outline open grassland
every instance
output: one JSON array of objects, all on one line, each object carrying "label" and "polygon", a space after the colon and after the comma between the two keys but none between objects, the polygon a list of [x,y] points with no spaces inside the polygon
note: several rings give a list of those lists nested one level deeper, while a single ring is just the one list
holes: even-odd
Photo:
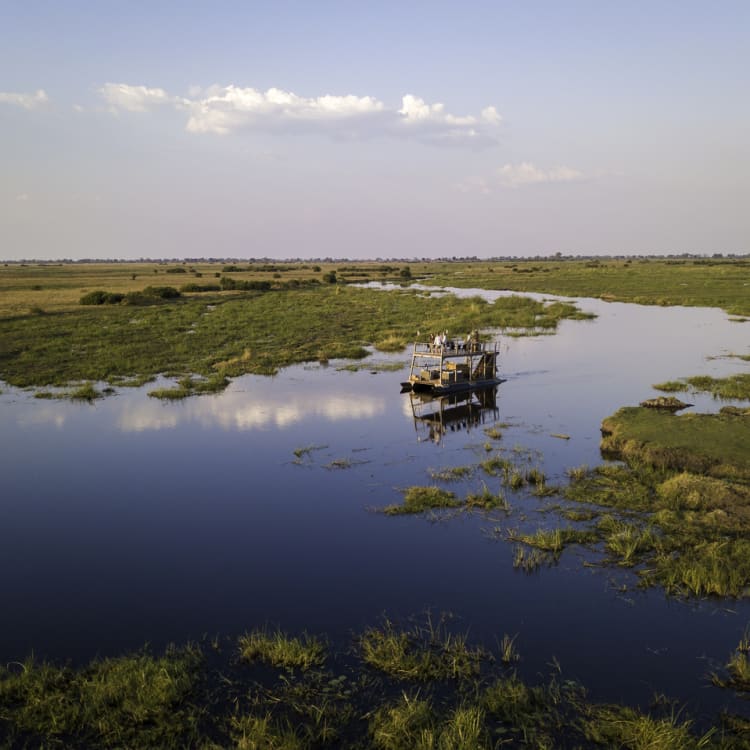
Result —
[{"label": "open grassland", "polygon": [[[217,638],[203,644],[169,649],[159,656],[146,651],[116,658],[98,659],[78,669],[30,659],[0,668],[0,747],[93,748],[164,748],[313,750],[319,748],[359,748],[363,750],[488,750],[502,746],[536,748],[733,749],[747,746],[749,728],[743,718],[725,713],[699,727],[663,697],[647,708],[592,702],[581,684],[564,678],[554,658],[547,675],[535,674],[533,683],[518,675],[524,660],[514,637],[505,635],[494,653],[451,630],[443,620],[435,626],[428,616],[426,624],[402,628],[387,621],[329,652],[320,647],[326,637],[291,637],[280,631],[252,631],[238,640]],[[706,677],[706,689],[747,692],[746,651],[742,643],[720,674]]]},{"label": "open grassland", "polygon": [[[461,336],[475,328],[509,328],[519,331],[554,331],[561,318],[582,316],[574,305],[540,303],[520,297],[501,299],[492,305],[478,298],[461,300],[451,297],[420,294],[412,290],[378,291],[314,280],[294,285],[291,276],[269,288],[205,292],[182,292],[179,297],[164,294],[162,285],[160,295],[145,294],[145,282],[120,277],[120,288],[113,282],[102,292],[126,294],[133,283],[140,292],[115,304],[77,305],[72,298],[87,294],[103,280],[97,276],[84,286],[77,270],[93,273],[92,267],[82,266],[33,269],[40,275],[49,270],[58,280],[69,272],[66,304],[45,304],[0,318],[0,378],[16,386],[64,385],[79,381],[106,381],[114,385],[143,382],[158,374],[184,378],[196,374],[202,379],[183,380],[179,387],[157,395],[168,398],[221,389],[227,378],[247,373],[272,374],[281,366],[303,362],[368,356],[367,345],[392,351],[404,348],[420,331],[445,330]],[[0,276],[16,273],[17,267],[0,268]]]},{"label": "open grassland", "polygon": [[455,263],[423,267],[419,264],[412,264],[411,272],[431,274],[427,283],[461,287],[548,293],[566,296],[596,297],[611,301],[633,302],[641,304],[719,307],[733,315],[750,317],[750,257],[734,259],[690,259],[668,260],[648,259],[614,260],[527,260],[496,262]]}]

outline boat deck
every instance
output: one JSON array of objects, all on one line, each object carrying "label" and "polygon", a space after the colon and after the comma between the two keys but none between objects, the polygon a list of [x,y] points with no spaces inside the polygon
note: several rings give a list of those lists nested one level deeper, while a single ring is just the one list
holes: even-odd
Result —
[{"label": "boat deck", "polygon": [[446,345],[438,345],[425,342],[414,342],[409,380],[402,384],[404,390],[424,391],[436,394],[456,392],[495,385],[503,381],[497,377],[498,344],[494,343],[482,343],[475,341],[459,342],[450,342]]}]

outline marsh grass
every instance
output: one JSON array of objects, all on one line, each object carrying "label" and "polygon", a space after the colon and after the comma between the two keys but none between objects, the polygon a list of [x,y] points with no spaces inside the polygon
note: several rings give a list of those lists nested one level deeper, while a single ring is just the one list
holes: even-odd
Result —
[{"label": "marsh grass", "polygon": [[480,508],[488,510],[493,509],[501,510],[507,512],[511,512],[511,507],[505,495],[500,490],[496,493],[491,492],[485,483],[482,483],[482,487],[481,491],[474,493],[469,493],[466,497],[465,501],[467,508]]},{"label": "marsh grass", "polygon": [[429,264],[433,272],[429,284],[475,288],[511,290],[525,292],[538,292],[577,297],[596,297],[608,300],[647,304],[721,307],[734,316],[750,317],[750,302],[747,288],[750,283],[750,266],[745,259],[702,259],[698,260],[650,258],[633,262],[605,258],[594,265],[585,260],[569,259],[515,260],[511,263],[494,264],[488,268],[486,263],[475,262]]},{"label": "marsh grass", "polygon": [[450,482],[468,478],[473,473],[474,469],[472,466],[457,466],[453,467],[448,467],[439,470],[431,469],[428,472],[431,479],[438,481]]},{"label": "marsh grass", "polygon": [[175,387],[155,389],[147,393],[149,397],[165,400],[179,400],[196,395],[213,394],[221,392],[229,385],[229,379],[223,375],[215,374],[207,378],[197,378],[190,376],[186,376],[180,379]]},{"label": "marsh grass", "polygon": [[370,732],[375,748],[386,750],[488,750],[493,746],[485,722],[485,713],[481,706],[466,704],[458,706],[446,715],[435,710],[431,701],[403,693],[400,699],[393,705],[379,709],[370,720]]},{"label": "marsh grass", "polygon": [[[59,385],[82,380],[99,381],[182,372],[208,377],[217,372],[232,378],[245,373],[272,374],[289,364],[337,359],[362,359],[370,354],[368,347],[374,343],[412,341],[418,328],[429,330],[495,328],[510,324],[536,326],[542,316],[552,332],[561,319],[577,315],[574,306],[549,311],[543,303],[521,298],[499,301],[495,304],[446,296],[418,296],[408,290],[384,291],[325,284],[282,284],[270,278],[270,289],[238,289],[187,295],[159,304],[135,308],[119,305],[78,306],[80,294],[103,288],[124,296],[141,288],[131,277],[132,271],[153,273],[153,268],[124,268],[125,263],[96,268],[68,265],[57,268],[0,268],[0,333],[6,354],[0,363],[0,377],[17,387]],[[42,282],[43,289],[30,292],[27,278],[55,277],[54,293]],[[47,315],[29,315],[29,307],[43,305]],[[310,270],[298,268],[300,280],[309,279]],[[209,273],[208,266],[198,272]]]},{"label": "marsh grass", "polygon": [[496,425],[484,429],[484,433],[490,438],[494,440],[498,440],[502,439],[502,430]]},{"label": "marsh grass", "polygon": [[722,378],[716,378],[709,376],[693,376],[652,386],[657,390],[668,391],[690,391],[696,393],[704,392],[709,393],[718,399],[727,400],[750,400],[750,374],[740,373]]},{"label": "marsh grass", "polygon": [[520,659],[520,655],[516,647],[515,642],[518,635],[510,636],[508,634],[504,634],[499,644],[499,657],[502,662],[507,665],[512,664]]},{"label": "marsh grass", "polygon": [[574,544],[586,545],[596,542],[599,538],[596,532],[592,530],[569,528],[537,529],[533,534],[525,533],[512,529],[507,529],[507,538],[512,541],[521,543],[556,555],[562,552],[565,547]]},{"label": "marsh grass", "polygon": [[407,341],[403,336],[396,334],[388,334],[383,338],[375,342],[374,346],[378,351],[387,352],[401,352],[407,347]]},{"label": "marsh grass", "polygon": [[547,552],[534,548],[530,548],[519,544],[515,547],[514,551],[513,568],[528,574],[534,573],[543,567],[548,567],[554,564],[556,560],[555,556]]},{"label": "marsh grass", "polygon": [[469,646],[466,635],[450,633],[442,622],[435,625],[429,619],[425,626],[417,625],[405,630],[397,629],[393,623],[386,619],[380,627],[369,627],[362,636],[360,643],[362,658],[367,665],[400,680],[446,680],[465,679],[479,674],[481,663],[491,656],[483,648]]},{"label": "marsh grass", "polygon": [[32,658],[12,669],[0,669],[0,713],[11,733],[23,742],[23,738],[45,738],[51,743],[65,745],[73,738],[79,743],[111,747],[181,747],[196,736],[200,712],[190,707],[187,700],[195,688],[202,657],[196,648],[190,646],[180,650],[170,648],[162,658],[143,653],[125,657],[97,660],[81,671],[74,671],[67,667],[59,668],[44,662],[38,663]]},{"label": "marsh grass", "polygon": [[231,726],[231,736],[235,746],[235,750],[260,750],[264,748],[276,750],[306,750],[310,744],[301,736],[288,719],[284,720],[275,719],[269,711],[262,716],[244,715],[232,717]]},{"label": "marsh grass", "polygon": [[[480,750],[503,747],[556,748],[614,747],[646,749],[707,747],[720,725],[696,734],[689,718],[677,714],[671,701],[659,701],[645,713],[627,706],[589,703],[582,685],[563,678],[553,656],[551,678],[536,686],[525,681],[514,670],[516,637],[505,636],[495,657],[463,636],[449,633],[443,617],[434,625],[429,615],[424,623],[401,629],[388,622],[362,633],[355,651],[343,643],[328,656],[337,671],[324,670],[318,661],[303,670],[294,647],[292,658],[281,657],[276,668],[248,669],[232,650],[215,651],[204,658],[195,646],[168,649],[164,656],[153,656],[144,651],[130,656],[98,660],[76,669],[33,660],[0,667],[0,747],[14,748],[152,748],[214,750],[220,748],[310,750],[321,748],[380,748],[438,750]],[[719,740],[709,746],[724,750],[744,747],[749,723],[743,717],[723,715]],[[730,660],[729,675],[723,686],[741,691],[747,663]],[[265,630],[263,639],[275,653],[279,640],[286,655],[290,639]],[[404,690],[405,680],[419,683]]]},{"label": "marsh grass", "polygon": [[436,486],[413,486],[404,490],[404,498],[402,504],[386,506],[382,511],[387,515],[417,514],[428,510],[460,507],[463,503],[455,497],[455,493],[443,489]]},{"label": "marsh grass", "polygon": [[695,736],[692,732],[692,722],[688,720],[682,721],[678,714],[674,713],[662,718],[656,718],[627,707],[602,705],[588,707],[583,722],[583,733],[588,740],[607,747],[616,747],[640,749],[655,748],[659,750],[697,750],[708,747],[716,730],[711,730],[700,736]]},{"label": "marsh grass", "polygon": [[637,525],[619,520],[610,515],[604,515],[599,522],[596,529],[604,535],[606,549],[618,559],[618,564],[625,566],[635,565],[644,553],[654,550],[657,544],[657,538],[651,528],[641,528]]},{"label": "marsh grass", "polygon": [[246,633],[239,638],[239,647],[241,659],[248,662],[261,661],[275,667],[280,667],[289,669],[294,668],[305,670],[322,665],[326,658],[327,649],[324,643],[318,638],[304,634],[300,637],[291,637],[279,630],[273,631],[266,629],[261,629]]}]

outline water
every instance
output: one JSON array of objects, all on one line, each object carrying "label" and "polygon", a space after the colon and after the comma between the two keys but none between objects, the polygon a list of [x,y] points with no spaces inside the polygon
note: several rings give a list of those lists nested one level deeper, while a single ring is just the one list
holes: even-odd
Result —
[{"label": "water", "polygon": [[[501,370],[507,381],[499,387],[495,404],[452,423],[439,432],[414,416],[431,409],[398,392],[404,371],[339,371],[339,363],[289,368],[273,378],[242,376],[223,394],[166,404],[146,397],[148,389],[124,390],[93,405],[39,400],[27,392],[4,387],[0,400],[0,477],[0,583],[3,593],[0,659],[4,662],[35,654],[83,662],[95,655],[120,654],[150,643],[157,647],[216,633],[232,635],[265,623],[322,634],[341,644],[385,613],[396,620],[426,611],[456,613],[459,628],[491,646],[505,634],[517,634],[521,673],[533,681],[549,674],[552,657],[559,659],[565,677],[581,679],[595,699],[646,703],[657,690],[709,715],[732,699],[725,691],[707,687],[707,673],[724,665],[750,620],[750,605],[732,601],[677,602],[657,591],[621,593],[622,574],[581,565],[586,552],[566,550],[558,566],[530,576],[513,570],[513,546],[492,534],[494,527],[555,525],[557,519],[538,513],[539,499],[512,497],[513,519],[479,513],[433,522],[421,517],[387,517],[374,510],[401,500],[400,488],[429,482],[428,470],[476,463],[486,457],[484,428],[496,422],[510,423],[497,445],[528,450],[553,483],[568,467],[599,463],[599,425],[605,415],[654,395],[653,383],[696,374],[724,375],[747,370],[747,364],[725,355],[748,352],[748,329],[715,309],[645,307],[581,300],[581,307],[600,316],[594,321],[564,321],[556,335],[504,340]],[[716,411],[722,404],[703,396],[690,398],[701,411]],[[408,356],[374,354],[373,363],[407,362]],[[455,488],[460,496],[483,479],[478,476]]]}]

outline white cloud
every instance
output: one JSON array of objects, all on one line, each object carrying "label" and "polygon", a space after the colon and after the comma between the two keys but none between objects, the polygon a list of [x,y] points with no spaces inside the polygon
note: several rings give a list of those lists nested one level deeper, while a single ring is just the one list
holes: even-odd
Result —
[{"label": "white cloud", "polygon": [[530,162],[522,162],[518,164],[506,164],[496,170],[493,174],[486,176],[474,175],[465,178],[455,186],[460,192],[487,195],[502,189],[513,189],[542,184],[577,182],[588,179],[601,177],[604,173],[597,173],[593,175],[587,175],[580,171],[566,166],[554,167],[546,170],[538,167]]},{"label": "white cloud", "polygon": [[27,193],[21,193],[17,195],[16,196],[16,201],[24,202],[30,200],[30,195]]},{"label": "white cloud", "polygon": [[118,83],[107,83],[99,91],[114,113],[121,110],[143,112],[165,104],[190,113],[185,127],[189,132],[225,135],[243,129],[261,129],[273,132],[286,132],[291,130],[326,133],[336,137],[363,138],[381,135],[412,138],[433,142],[482,144],[495,141],[502,118],[493,106],[485,107],[479,115],[455,115],[447,112],[443,103],[428,103],[411,93],[403,96],[400,108],[389,107],[374,96],[340,95],[325,94],[317,97],[304,97],[277,87],[262,91],[252,88],[216,85],[204,90],[194,86],[190,88],[190,98],[171,96],[164,89]]},{"label": "white cloud", "polygon": [[517,187],[542,183],[557,183],[578,181],[586,178],[582,172],[565,166],[561,166],[546,170],[541,169],[529,162],[523,162],[519,164],[505,164],[496,171],[500,184],[510,187]]},{"label": "white cloud", "polygon": [[167,104],[178,106],[185,103],[183,99],[171,96],[162,88],[151,88],[140,85],[134,86],[122,83],[107,83],[98,90],[100,94],[110,106],[111,110],[115,112],[122,110],[133,112],[145,112],[155,106]]},{"label": "white cloud", "polygon": [[28,110],[33,109],[46,103],[50,100],[44,90],[40,89],[33,94],[23,93],[18,93],[0,92],[0,103],[6,103],[21,107]]},{"label": "white cloud", "polygon": [[240,128],[257,126],[264,127],[287,126],[291,124],[318,124],[345,123],[383,112],[383,103],[369,96],[361,97],[350,95],[340,96],[326,95],[314,98],[301,97],[293,93],[274,88],[261,92],[252,88],[242,88],[231,85],[226,87],[213,87],[189,104],[191,114],[186,127],[188,131],[198,133],[213,133],[223,135]]}]

